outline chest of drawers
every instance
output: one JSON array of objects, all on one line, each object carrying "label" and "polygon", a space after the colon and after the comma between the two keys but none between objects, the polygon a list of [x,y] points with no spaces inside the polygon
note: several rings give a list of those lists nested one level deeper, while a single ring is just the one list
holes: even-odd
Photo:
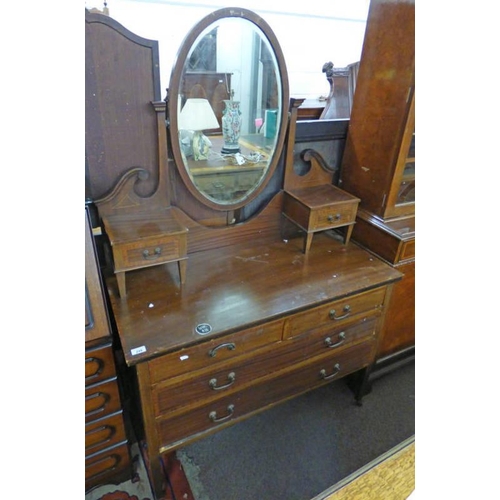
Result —
[{"label": "chest of drawers", "polygon": [[85,298],[85,331],[86,335],[85,350],[85,490],[110,482],[120,482],[131,475],[131,465],[114,357],[109,325],[89,218],[86,212],[86,224],[85,233],[86,237]]},{"label": "chest of drawers", "polygon": [[305,392],[358,371],[368,369],[374,359],[380,330],[393,283],[401,277],[399,273],[353,244],[346,245],[330,235],[321,233],[308,255],[304,255],[299,243],[295,246],[282,242],[266,246],[238,246],[190,255],[190,270],[197,279],[187,279],[181,292],[172,284],[165,286],[170,274],[151,270],[130,273],[127,299],[120,298],[113,278],[108,282],[111,299],[126,360],[137,379],[141,428],[148,445],[154,488],[160,493],[162,477],[159,456]]}]

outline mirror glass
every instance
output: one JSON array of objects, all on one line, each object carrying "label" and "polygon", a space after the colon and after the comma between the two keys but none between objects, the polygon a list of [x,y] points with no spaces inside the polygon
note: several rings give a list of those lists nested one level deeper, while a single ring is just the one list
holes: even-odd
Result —
[{"label": "mirror glass", "polygon": [[[281,126],[286,115],[283,108],[284,96],[283,76],[284,62],[278,60],[276,52],[267,35],[262,29],[263,23],[254,23],[254,14],[244,11],[245,16],[236,16],[233,10],[230,17],[220,15],[215,21],[202,23],[185,42],[186,47],[179,61],[182,65],[179,80],[171,85],[170,92],[175,92],[170,101],[172,148],[181,159],[179,168],[195,195],[199,193],[208,204],[226,209],[230,207],[242,206],[261,186],[277,161],[276,154],[285,127]],[[172,115],[172,106],[175,102],[176,108],[174,121]]]}]

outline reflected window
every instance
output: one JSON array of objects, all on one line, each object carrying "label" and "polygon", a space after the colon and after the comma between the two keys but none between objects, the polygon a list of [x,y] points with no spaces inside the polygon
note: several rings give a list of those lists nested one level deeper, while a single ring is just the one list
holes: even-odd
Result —
[{"label": "reflected window", "polygon": [[216,71],[217,51],[217,28],[216,28],[202,38],[191,54],[187,63],[187,67],[188,71]]}]

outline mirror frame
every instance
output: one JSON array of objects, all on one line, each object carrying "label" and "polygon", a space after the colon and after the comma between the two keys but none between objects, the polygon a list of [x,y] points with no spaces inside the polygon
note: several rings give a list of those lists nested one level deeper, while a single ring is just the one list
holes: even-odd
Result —
[{"label": "mirror frame", "polygon": [[[173,66],[167,98],[168,112],[167,126],[170,134],[170,144],[177,170],[190,193],[203,204],[213,209],[223,211],[231,211],[242,207],[256,198],[266,186],[273,174],[280,159],[288,126],[289,106],[289,87],[288,76],[284,57],[277,39],[269,25],[260,16],[249,10],[241,8],[224,8],[213,12],[197,23],[187,35],[182,43]],[[243,199],[231,204],[224,204],[213,201],[204,195],[194,184],[183,161],[179,141],[178,118],[177,114],[181,80],[188,54],[197,39],[210,25],[223,18],[241,18],[253,23],[268,40],[277,60],[277,79],[280,83],[282,89],[280,126],[275,148],[266,171],[257,187],[252,190]]]}]

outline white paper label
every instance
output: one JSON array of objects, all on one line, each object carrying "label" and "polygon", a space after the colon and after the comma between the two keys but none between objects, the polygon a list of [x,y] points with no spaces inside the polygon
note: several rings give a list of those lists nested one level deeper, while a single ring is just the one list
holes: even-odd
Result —
[{"label": "white paper label", "polygon": [[146,345],[145,347],[144,345],[133,349],[131,349],[131,354],[134,355],[135,355],[146,352]]}]

